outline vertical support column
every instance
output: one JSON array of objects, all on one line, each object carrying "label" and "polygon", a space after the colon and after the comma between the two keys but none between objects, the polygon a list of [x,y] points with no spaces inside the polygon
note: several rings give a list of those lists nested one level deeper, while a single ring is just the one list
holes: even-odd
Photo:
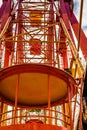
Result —
[{"label": "vertical support column", "polygon": [[83,83],[83,79],[81,79],[80,88],[80,109],[79,122],[79,129],[83,130],[82,129],[82,91],[83,87],[82,89]]},{"label": "vertical support column", "polygon": [[14,122],[14,105],[12,108],[12,118],[11,123],[13,126]]},{"label": "vertical support column", "polygon": [[[69,108],[69,104],[67,103],[65,103],[65,108],[66,120],[67,125],[66,123],[66,125],[69,130],[71,130],[69,125],[68,124],[70,124],[70,115]],[[68,119],[68,117],[69,117],[69,118]]]},{"label": "vertical support column", "polygon": [[73,130],[73,123],[72,114],[71,101],[71,92],[69,84],[70,84],[69,82],[68,87],[68,105],[69,109],[70,121],[70,130]]},{"label": "vertical support column", "polygon": [[6,126],[7,124],[7,120],[6,122],[7,117],[7,113],[4,112],[7,112],[8,107],[7,104],[3,104],[3,112],[4,114],[2,116],[2,120],[3,122],[1,124],[2,126]]},{"label": "vertical support column", "polygon": [[62,55],[63,59],[64,69],[68,68],[68,64],[67,60],[68,61],[67,55],[67,51],[66,47],[67,49],[66,43],[63,47],[64,51],[63,49],[63,54]]},{"label": "vertical support column", "polygon": [[2,45],[0,43],[0,69],[1,67],[2,62],[1,64],[2,61],[2,57],[3,53],[2,50]]},{"label": "vertical support column", "polygon": [[5,48],[5,52],[4,63],[4,67],[8,67],[9,65],[9,60],[10,56],[11,52],[10,54],[10,49],[6,47]]},{"label": "vertical support column", "polygon": [[[64,122],[66,122],[66,116],[65,108],[65,104],[63,103],[62,107],[62,111],[65,115],[62,116],[64,117],[62,117]],[[67,127],[66,123],[63,123],[64,126]]]},{"label": "vertical support column", "polygon": [[3,111],[3,102],[0,98],[0,125],[1,127],[1,123]]},{"label": "vertical support column", "polygon": [[51,96],[50,83],[50,76],[48,74],[48,113],[49,119],[48,120],[50,125],[51,123],[51,109],[50,111],[51,105]]},{"label": "vertical support column", "polygon": [[[12,50],[13,44],[11,36],[12,38],[12,23],[10,22],[8,29],[5,30],[6,34],[5,32],[4,38],[6,39],[7,38],[11,38],[9,40],[5,40],[5,52],[4,63],[4,67],[8,67],[10,65],[8,64],[12,64],[10,62],[10,58]],[[12,9],[11,8],[11,0],[9,0],[6,2],[6,6],[5,11],[3,15],[2,27],[4,27],[8,19],[10,14],[11,14]],[[5,17],[5,15],[6,15],[6,16]]]},{"label": "vertical support column", "polygon": [[[54,43],[54,39],[53,26],[52,26],[48,28],[47,42],[47,56],[48,64],[52,65],[53,63],[53,55]],[[49,25],[53,24],[54,17],[53,10],[53,5],[50,5],[50,13],[49,11],[50,15],[49,13],[49,19],[48,23]]]},{"label": "vertical support column", "polygon": [[56,120],[57,114],[57,110],[56,105],[54,108],[55,112],[54,116],[55,114],[55,125],[57,125],[57,118]]},{"label": "vertical support column", "polygon": [[9,25],[9,28],[7,30],[5,34],[5,38],[9,39],[8,38],[10,39],[6,41],[5,39],[5,52],[4,63],[4,67],[7,67],[12,64],[11,61],[12,63],[11,59],[13,47],[14,47],[13,43],[12,39],[13,40],[12,36],[13,34],[12,29],[12,25]]},{"label": "vertical support column", "polygon": [[22,14],[23,14],[22,10],[22,6],[21,2],[23,1],[19,0],[17,1],[19,2],[18,9],[18,17],[17,15],[18,21],[18,30],[17,31],[19,32],[17,32],[19,36],[17,38],[17,60],[18,64],[24,63],[24,62],[23,59],[24,61],[23,47],[23,39],[22,41],[23,37],[22,33],[23,31],[22,26],[23,28],[22,21]]},{"label": "vertical support column", "polygon": [[16,119],[17,113],[17,109],[18,97],[19,84],[19,80],[20,76],[18,73],[17,83],[16,86],[15,99],[15,105],[14,118],[14,124],[16,124],[16,120],[18,119]]},{"label": "vertical support column", "polygon": [[64,69],[68,68],[68,64],[67,51],[66,41],[66,37],[63,30],[61,26],[60,27],[60,31],[59,29],[60,33],[60,38],[59,51],[61,55],[61,56],[63,59],[63,67]]}]

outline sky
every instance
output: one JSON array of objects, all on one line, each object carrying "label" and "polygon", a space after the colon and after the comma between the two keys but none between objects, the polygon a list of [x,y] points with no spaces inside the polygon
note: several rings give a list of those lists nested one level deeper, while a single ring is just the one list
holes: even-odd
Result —
[{"label": "sky", "polygon": [[[84,31],[87,37],[87,0],[83,0],[84,4],[83,2],[83,11],[82,24],[82,28]],[[74,12],[79,22],[80,7],[81,0],[73,0],[74,2]],[[1,6],[1,1],[3,0],[0,0],[0,4]]]}]

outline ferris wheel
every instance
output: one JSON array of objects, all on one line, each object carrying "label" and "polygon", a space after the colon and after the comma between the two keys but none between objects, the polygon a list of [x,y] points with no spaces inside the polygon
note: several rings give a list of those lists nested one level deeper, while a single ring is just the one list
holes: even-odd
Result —
[{"label": "ferris wheel", "polygon": [[8,124],[11,129],[18,129],[24,128],[24,130],[27,128],[30,129],[47,129],[70,130],[76,130],[78,126],[82,130],[82,99],[83,87],[84,79],[86,71],[86,64],[87,50],[86,44],[87,39],[84,34],[81,28],[81,16],[80,18],[80,22],[78,22],[73,12],[73,0],[4,0],[0,9],[0,68],[0,108],[1,116],[0,114],[1,129],[8,128]]}]

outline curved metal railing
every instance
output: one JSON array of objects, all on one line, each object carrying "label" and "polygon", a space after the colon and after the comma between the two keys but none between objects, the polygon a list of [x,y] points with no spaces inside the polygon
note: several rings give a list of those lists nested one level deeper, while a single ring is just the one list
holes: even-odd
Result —
[{"label": "curved metal railing", "polygon": [[29,122],[31,120],[37,120],[43,122],[43,124],[49,124],[56,125],[65,126],[70,125],[69,120],[71,119],[69,119],[70,117],[69,116],[64,114],[65,113],[58,111],[60,110],[48,109],[44,108],[46,109],[29,109],[31,110],[27,109],[17,109],[16,111],[14,110],[10,110],[5,112],[1,114],[0,113],[1,120],[0,122],[1,126],[5,126],[19,124],[25,124]]}]

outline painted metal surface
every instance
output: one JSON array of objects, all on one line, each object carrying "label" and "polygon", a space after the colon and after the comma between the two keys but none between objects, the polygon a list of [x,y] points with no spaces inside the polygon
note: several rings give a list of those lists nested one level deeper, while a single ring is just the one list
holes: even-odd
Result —
[{"label": "painted metal surface", "polygon": [[[85,73],[85,69],[87,53],[87,49],[86,45],[87,39],[81,29],[81,37],[79,45],[80,45],[81,55],[84,60],[84,65],[81,59],[77,56],[79,52],[76,45],[76,37],[78,42],[78,36],[79,24],[76,19],[73,13],[73,0],[61,0],[57,1],[53,0],[36,1],[30,0],[17,0],[13,1],[9,0],[4,0],[2,6],[0,10],[0,19],[1,23],[0,30],[0,38],[1,42],[0,47],[0,60],[1,64],[0,79],[0,91],[2,96],[0,96],[0,113],[1,113],[0,117],[1,125],[0,130],[14,129],[34,129],[32,130],[41,129],[47,129],[70,130],[77,129],[78,119],[80,116],[79,123],[79,128],[82,130],[82,115],[78,113],[82,113],[82,98],[83,80]],[[30,124],[25,122],[34,118],[43,120],[44,124],[37,123],[33,122]],[[34,115],[35,113],[31,116],[31,109],[35,112],[39,106],[42,113],[38,113],[38,115]],[[9,107],[8,102],[11,106],[11,111],[7,111]],[[38,41],[38,45],[39,46],[34,42]],[[77,105],[79,101],[80,106]],[[34,41],[31,43],[31,39]],[[9,113],[11,117],[8,117]],[[4,95],[4,101],[3,97]],[[53,107],[50,106],[53,105]]]},{"label": "painted metal surface", "polygon": [[[21,65],[5,68],[7,69],[3,69],[0,73],[0,93],[2,96],[2,97],[7,99],[8,101],[15,102],[16,84],[17,80],[19,80],[18,82],[19,82],[17,86],[18,86],[18,99],[17,104],[27,106],[27,105],[32,107],[33,106],[39,106],[37,107],[47,106],[48,102],[48,81],[50,85],[50,89],[51,95],[49,96],[50,98],[50,104],[58,104],[63,103],[68,101],[68,92],[71,93],[70,98],[72,98],[75,94],[77,90],[76,85],[77,87],[77,85],[74,79],[69,75],[63,71],[53,67],[44,65],[32,64],[23,64],[25,65]],[[68,87],[70,87],[70,91],[68,91]],[[49,75],[49,80],[48,78]],[[19,79],[18,78],[19,75]]]},{"label": "painted metal surface", "polygon": [[45,130],[49,130],[49,129],[53,130],[57,129],[55,130],[68,130],[66,128],[58,126],[54,126],[48,125],[37,123],[33,122],[35,123],[31,123],[22,125],[18,125],[5,127],[1,127],[0,130],[9,130],[7,129],[12,130],[18,130],[16,129],[21,130],[27,130],[25,129],[32,130],[30,129],[35,130],[41,130],[41,129]]}]

